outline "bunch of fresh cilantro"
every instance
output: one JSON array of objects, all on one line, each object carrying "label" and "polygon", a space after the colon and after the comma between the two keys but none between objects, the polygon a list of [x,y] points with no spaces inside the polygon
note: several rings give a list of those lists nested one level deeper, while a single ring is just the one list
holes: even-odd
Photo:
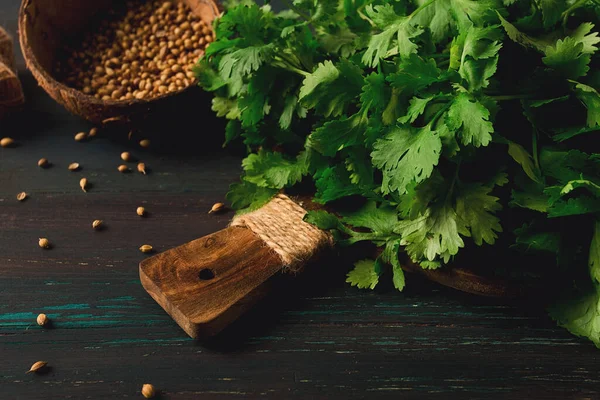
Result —
[{"label": "bunch of fresh cilantro", "polygon": [[404,0],[382,1],[354,0],[295,0],[279,13],[269,6],[241,0],[214,22],[217,40],[208,47],[195,72],[201,87],[215,94],[211,108],[227,120],[225,143],[241,141],[248,150],[241,182],[232,186],[228,198],[234,208],[245,211],[261,206],[281,189],[304,188],[322,205],[361,204],[359,209],[332,214],[322,211],[309,213],[306,220],[332,232],[340,246],[369,240],[384,250],[376,260],[361,260],[348,275],[348,282],[362,288],[374,288],[390,264],[395,288],[402,290],[406,284],[398,256],[401,251],[425,269],[444,268],[461,253],[477,252],[478,246],[488,246],[498,254],[519,251],[524,259],[533,254],[542,265],[543,273],[559,276],[565,288],[550,309],[552,317],[575,334],[587,337],[600,347],[600,156],[597,136],[600,129],[600,74],[597,52],[600,41],[595,26],[600,18],[600,0]]}]

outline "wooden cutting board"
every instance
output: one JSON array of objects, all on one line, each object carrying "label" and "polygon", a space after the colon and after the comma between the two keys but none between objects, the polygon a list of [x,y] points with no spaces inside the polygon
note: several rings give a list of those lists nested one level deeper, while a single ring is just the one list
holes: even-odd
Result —
[{"label": "wooden cutting board", "polygon": [[[283,272],[284,264],[280,256],[249,228],[237,226],[232,226],[150,257],[140,263],[139,268],[141,283],[146,290],[182,328],[191,338],[201,338],[215,335],[241,315],[269,292],[269,288]],[[466,269],[457,267],[426,271],[408,260],[402,260],[403,270],[420,274],[443,285],[467,292],[485,296],[514,298],[521,296],[528,289],[499,279],[480,276]],[[313,210],[314,204],[296,199],[298,203],[305,205]]]}]

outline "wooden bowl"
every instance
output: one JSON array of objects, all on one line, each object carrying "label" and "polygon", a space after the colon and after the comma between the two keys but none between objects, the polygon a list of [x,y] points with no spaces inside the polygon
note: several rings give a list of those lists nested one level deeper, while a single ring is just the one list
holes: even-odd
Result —
[{"label": "wooden bowl", "polygon": [[[43,89],[55,100],[71,112],[95,123],[112,120],[132,122],[150,115],[155,116],[165,110],[176,108],[175,100],[181,98],[184,93],[189,96],[191,92],[202,91],[194,82],[185,88],[147,99],[109,100],[102,100],[71,87],[57,80],[53,74],[53,67],[62,45],[69,38],[81,33],[90,23],[97,13],[104,11],[123,0],[23,0],[20,7],[18,24],[20,45],[28,68]],[[221,6],[213,0],[169,0],[174,2],[181,1],[187,4],[192,12],[210,25],[221,12]]]}]

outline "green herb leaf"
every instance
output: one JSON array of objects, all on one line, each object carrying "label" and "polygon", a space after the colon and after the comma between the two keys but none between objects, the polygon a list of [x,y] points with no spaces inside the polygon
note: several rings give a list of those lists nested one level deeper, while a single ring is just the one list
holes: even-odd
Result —
[{"label": "green herb leaf", "polygon": [[382,193],[386,194],[395,191],[401,194],[406,193],[406,186],[413,181],[420,182],[430,176],[439,159],[441,150],[441,141],[436,132],[431,130],[429,126],[421,128],[415,128],[407,126],[393,128],[390,133],[375,143],[374,150],[371,154],[374,165],[383,171]]},{"label": "green herb leaf", "polygon": [[355,268],[347,274],[346,282],[361,289],[369,288],[370,289],[374,289],[378,283],[380,274],[377,270],[377,265],[376,261],[368,259],[355,262]]},{"label": "green herb leaf", "polygon": [[490,114],[489,110],[478,101],[471,96],[465,93],[459,93],[453,101],[447,114],[446,124],[451,130],[455,130],[459,132],[457,136],[460,138],[463,145],[467,145],[471,144],[476,147],[486,146],[491,142],[492,138],[491,134],[494,130],[492,124],[489,120]]}]

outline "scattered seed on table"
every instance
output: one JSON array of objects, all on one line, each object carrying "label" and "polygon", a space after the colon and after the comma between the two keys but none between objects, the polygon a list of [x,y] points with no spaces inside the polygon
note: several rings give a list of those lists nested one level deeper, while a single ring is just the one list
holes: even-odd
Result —
[{"label": "scattered seed on table", "polygon": [[50,243],[48,239],[46,238],[39,238],[38,244],[40,248],[49,249],[50,247]]},{"label": "scattered seed on table", "polygon": [[42,313],[38,315],[36,321],[38,325],[43,326],[47,325],[49,321],[49,318],[43,313]]},{"label": "scattered seed on table", "polygon": [[80,185],[81,189],[85,192],[87,192],[86,187],[88,182],[86,178],[82,178],[80,181]]},{"label": "scattered seed on table", "polygon": [[124,173],[129,171],[129,167],[126,167],[128,166],[122,164],[118,166],[118,170],[119,172]]},{"label": "scattered seed on table", "polygon": [[143,216],[147,213],[146,212],[145,208],[140,206],[136,210],[137,215],[142,216]]},{"label": "scattered seed on table", "polygon": [[155,395],[156,391],[153,385],[151,384],[143,384],[141,392],[144,397],[147,398],[153,398]]},{"label": "scattered seed on table", "polygon": [[78,132],[74,137],[75,140],[79,142],[84,140],[87,139],[88,136],[86,132]]},{"label": "scattered seed on table", "polygon": [[3,147],[9,147],[13,146],[15,142],[12,138],[8,137],[3,137],[5,138],[0,139],[0,146]]},{"label": "scattered seed on table", "polygon": [[131,154],[128,152],[122,152],[121,154],[121,158],[122,160],[127,162],[131,160]]},{"label": "scattered seed on table", "polygon": [[28,196],[26,192],[20,192],[16,197],[18,201],[22,201],[25,200]]},{"label": "scattered seed on table", "polygon": [[137,170],[141,173],[145,175],[146,174],[146,170],[145,163],[139,163],[137,166]]},{"label": "scattered seed on table", "polygon": [[70,164],[69,163],[68,169],[71,171],[75,171],[79,170],[80,166],[80,164],[75,162]]},{"label": "scattered seed on table", "polygon": [[94,220],[92,224],[93,229],[95,229],[97,230],[101,228],[103,223],[103,221],[101,220]]},{"label": "scattered seed on table", "polygon": [[225,206],[224,204],[219,202],[220,203],[215,203],[211,208],[211,210],[207,213],[217,213],[223,210],[224,210]]},{"label": "scattered seed on table", "polygon": [[35,373],[40,372],[46,367],[48,363],[45,361],[37,361],[31,366],[29,371],[27,371],[27,373],[31,373],[31,372]]},{"label": "scattered seed on table", "polygon": [[45,168],[49,166],[50,165],[49,161],[45,158],[41,158],[38,162],[37,165],[42,168]]},{"label": "scattered seed on table", "polygon": [[152,252],[153,248],[151,245],[143,244],[139,249],[140,251],[144,253],[148,253]]},{"label": "scattered seed on table", "polygon": [[144,148],[148,148],[150,145],[150,140],[146,139],[142,139],[139,143],[140,146]]},{"label": "scattered seed on table", "polygon": [[98,128],[94,127],[92,128],[91,128],[88,135],[89,137],[93,137],[96,136],[97,132],[98,132]]}]

